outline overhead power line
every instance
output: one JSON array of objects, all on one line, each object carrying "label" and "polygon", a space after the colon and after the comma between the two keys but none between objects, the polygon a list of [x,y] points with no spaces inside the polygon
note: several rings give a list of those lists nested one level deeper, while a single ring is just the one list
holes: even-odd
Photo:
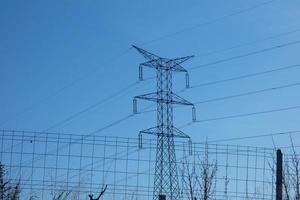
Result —
[{"label": "overhead power line", "polygon": [[[143,113],[146,110],[153,106],[154,105],[151,105],[146,107],[142,109],[141,109],[139,113],[131,113],[120,118],[116,120],[115,120],[108,124],[94,131],[93,131],[83,137],[86,138],[92,136],[98,133],[100,133],[108,129],[121,123],[122,122],[127,120],[135,116],[135,115]],[[36,132],[37,135],[42,134],[49,131],[46,130],[42,132]],[[21,144],[22,143],[17,143],[13,145],[15,147]],[[47,129],[50,130],[50,128]]]},{"label": "overhead power line", "polygon": [[[13,115],[5,120],[1,122],[0,121],[0,126],[2,126],[7,123],[15,119],[16,119],[26,113],[33,110],[35,107],[50,99],[51,98],[60,94],[67,89],[70,88],[75,85],[75,84],[84,80],[90,76],[101,70],[103,70],[104,69],[98,66],[92,69],[88,72],[84,74],[80,77],[66,84],[57,90],[45,97],[36,102],[24,109]],[[113,62],[114,62],[121,57],[125,55],[129,52],[129,49],[126,49],[126,50],[120,53],[115,55],[108,59],[109,60],[104,61],[103,65],[109,65]],[[112,69],[110,68],[105,68],[108,69]]]},{"label": "overhead power line", "polygon": [[[68,122],[82,114],[102,104],[106,101],[113,98],[123,92],[136,85],[139,82],[136,82],[131,84],[125,88],[102,100],[96,103],[91,105],[84,109],[78,112],[73,114],[67,118],[53,125],[47,129],[45,130],[48,131],[52,129]],[[217,84],[223,82],[231,81],[249,77],[256,76],[260,75],[277,71],[289,69],[297,67],[299,67],[299,64],[295,64],[297,65],[292,65],[279,68],[251,74],[245,75],[240,76],[228,79],[200,84],[190,87],[193,88],[200,87],[208,85]],[[273,47],[258,51],[246,54],[233,57],[213,62],[214,64],[218,64],[218,63],[235,59],[250,55],[257,54],[260,52],[264,52],[267,50],[275,49],[280,48],[291,45],[300,43],[300,40],[298,40],[293,42],[287,43]],[[49,98],[51,96],[49,96],[42,100],[43,101]],[[200,65],[202,66],[200,67],[208,66],[208,64],[204,64],[206,65]],[[9,121],[14,118],[10,118],[10,119],[4,122],[5,123]],[[193,66],[192,70],[196,68],[194,67]],[[31,110],[34,107],[30,107]],[[64,88],[61,89],[64,90]],[[60,92],[62,91],[57,91]]]},{"label": "overhead power line", "polygon": [[[92,70],[81,77],[67,84],[53,93],[41,99],[35,103],[15,114],[5,120],[1,122],[0,121],[0,126],[2,126],[8,122],[9,122],[15,119],[32,110],[37,106],[43,103],[53,97],[60,94],[61,93],[67,89],[71,87],[77,83],[87,78],[87,77],[101,69],[102,68],[97,67]],[[300,31],[300,29],[295,29],[290,31],[266,38],[259,39],[253,42],[243,43],[245,44],[236,45],[236,47],[238,47],[252,43],[256,42],[255,43],[263,41],[267,39],[269,39],[282,36]],[[117,54],[107,61],[107,63],[112,60],[116,60],[123,56],[129,52],[128,48],[127,50],[119,54]],[[212,54],[213,52],[217,52],[229,50],[235,47],[231,47],[220,50],[218,50],[211,52],[206,53],[208,54]],[[221,61],[215,61],[218,62],[217,64]]]},{"label": "overhead power line", "polygon": [[251,91],[237,94],[233,95],[226,96],[214,98],[206,100],[198,101],[194,102],[194,104],[200,104],[213,102],[225,100],[234,98],[238,98],[239,97],[253,95],[268,92],[276,90],[288,88],[298,86],[300,86],[300,82],[298,82],[296,83],[288,84],[275,87],[268,88],[264,89]]},{"label": "overhead power line", "polygon": [[[300,64],[294,64],[292,65],[291,65],[275,68],[268,70],[252,73],[242,75],[229,78],[213,81],[211,81],[203,83],[193,85],[188,88],[189,89],[195,88],[202,87],[206,86],[219,84],[227,82],[239,80],[247,78],[254,77],[258,76],[275,72],[287,70],[296,68],[300,67]],[[186,90],[185,88],[184,90]]]},{"label": "overhead power line", "polygon": [[[252,116],[257,115],[267,114],[276,112],[280,112],[292,110],[300,109],[300,106],[291,106],[293,107],[288,107],[276,109],[268,110],[261,111],[248,113],[233,115],[224,116],[212,118],[204,119],[195,121],[194,123],[200,123],[214,121],[229,119],[239,118]],[[186,127],[192,125],[192,123],[188,123],[184,125],[180,128]]]},{"label": "overhead power line", "polygon": [[[129,120],[127,119],[131,118],[137,114],[139,114],[143,112],[143,111],[148,109],[148,108],[152,106],[148,106],[143,109],[142,108],[140,113],[132,113],[127,115],[112,122],[107,125],[100,128],[96,130],[91,132],[88,134],[83,136],[82,138],[75,140],[71,141],[74,143],[82,140],[86,138],[90,137],[94,135],[102,132],[110,128],[119,124],[124,121]],[[72,144],[64,144],[66,145],[61,145],[59,148],[50,150],[50,151],[46,153],[49,153],[54,152],[65,149],[66,148]],[[36,162],[42,158],[42,156],[40,156],[35,158],[34,162]],[[48,132],[46,131],[42,132],[36,132],[37,135],[44,134]],[[20,143],[12,145],[15,146],[22,144]],[[28,160],[24,162],[31,162],[31,160]],[[9,147],[9,148],[4,151],[6,151],[10,149],[12,147]]]},{"label": "overhead power line", "polygon": [[[211,99],[197,102],[195,104],[207,103],[210,102],[223,100],[236,97],[248,95],[261,93],[269,91],[287,88],[296,86],[300,86],[300,82],[296,83],[290,84],[288,84],[270,88],[248,92],[243,93],[235,95],[231,95],[229,96]],[[218,120],[234,118],[245,117],[254,115],[265,114],[269,113],[276,112],[291,110],[300,109],[300,106],[293,106],[295,107],[290,107],[277,109],[262,111],[250,113],[234,115],[227,116],[215,118],[205,119],[201,120],[197,120],[195,123]],[[87,136],[89,136],[103,131],[124,121],[134,116],[136,114],[129,114],[99,129],[94,131]],[[140,110],[137,114],[156,111],[157,110],[148,110],[155,105],[150,105]],[[190,126],[191,123],[186,124]]]},{"label": "overhead power line", "polygon": [[[132,88],[138,84],[139,84],[140,81],[137,81],[127,86],[105,98],[91,105],[86,108],[79,111],[73,114],[61,121],[53,125],[46,129],[42,132],[41,133],[50,131],[51,130],[55,128],[59,127],[64,124],[76,118],[85,113],[102,105],[103,105],[110,100],[116,97]],[[129,115],[127,115],[127,116],[117,120],[97,130],[97,132],[100,132],[105,130],[133,116]],[[14,144],[14,148],[15,147],[21,144],[22,143],[18,143]],[[88,135],[92,135],[95,133],[91,133]]]},{"label": "overhead power line", "polygon": [[214,140],[207,141],[207,143],[215,143],[226,142],[242,140],[254,139],[259,138],[268,137],[284,135],[295,134],[300,134],[300,130],[292,130],[288,131],[272,133],[261,134],[249,136],[239,137],[229,138]]},{"label": "overhead power line", "polygon": [[134,116],[136,114],[131,113],[133,114],[129,114],[117,120],[116,120],[109,124],[90,133],[89,136],[92,135],[96,134],[97,133],[103,132],[103,131],[112,127],[124,121],[125,121],[130,118]]},{"label": "overhead power line", "polygon": [[225,19],[251,11],[263,6],[270,4],[276,1],[277,0],[268,0],[270,1],[265,1],[248,7],[246,8],[237,10],[225,15],[220,16],[202,23],[191,26],[174,32],[163,35],[151,40],[144,42],[140,44],[141,46],[156,42],[167,38],[172,37],[185,32],[189,31],[205,26],[216,23]]},{"label": "overhead power line", "polygon": [[262,42],[270,40],[284,36],[296,33],[300,31],[300,28],[299,28],[291,30],[266,37],[243,43],[231,46],[232,47],[220,48],[222,49],[213,50],[209,52],[197,54],[197,57],[200,57],[207,56],[211,55],[228,51],[239,48],[243,47],[248,46]]},{"label": "overhead power line", "polygon": [[[127,91],[132,88],[136,85],[140,83],[139,82],[135,82],[122,89],[118,91],[106,98],[96,103],[91,105],[86,108],[71,115],[65,119],[53,125],[44,131],[48,131],[60,126],[85,113],[88,111],[93,109],[102,105],[109,100],[114,98],[124,92]],[[300,82],[296,82],[298,83],[295,83],[283,85],[257,90],[231,95],[209,99],[207,100],[197,101],[193,104],[200,104],[225,100],[239,97],[246,96],[263,93],[276,90],[288,88],[298,86],[300,85]],[[234,78],[226,79],[218,81],[210,82],[210,83],[214,84],[223,82],[236,80],[248,77],[251,77],[269,73],[284,70],[291,69],[296,67],[300,67],[300,63],[295,65],[291,65],[260,72],[246,75],[239,76]],[[191,87],[188,89],[195,89],[193,88],[204,86],[204,84],[203,84],[199,84]],[[156,111],[154,110],[148,110],[143,112],[143,113]],[[184,89],[179,92],[186,90]],[[208,83],[205,84],[206,85],[208,85]]]},{"label": "overhead power line", "polygon": [[132,83],[127,86],[103,99],[75,113],[74,113],[68,117],[63,120],[60,121],[46,129],[45,131],[48,131],[61,126],[62,125],[68,122],[85,113],[91,110],[103,105],[110,100],[111,100],[125,92],[134,87],[140,83],[139,81]]},{"label": "overhead power line", "polygon": [[[258,90],[250,91],[237,94],[224,96],[222,97],[218,97],[205,100],[198,101],[194,102],[195,105],[200,104],[215,102],[230,99],[246,96],[254,95],[263,93],[277,90],[289,88],[293,87],[300,86],[300,82],[296,82],[296,83],[282,85],[274,87],[267,88]],[[150,109],[152,110],[146,109],[148,110],[143,111],[143,113],[153,112],[157,110],[153,109]],[[178,105],[173,108],[181,107]],[[182,89],[181,91],[183,91]]]},{"label": "overhead power line", "polygon": [[144,111],[145,111],[154,105],[149,105],[151,106],[148,106],[140,110],[140,112],[135,113],[131,113],[121,118],[116,120],[111,123],[96,130],[87,135],[87,136],[91,136],[97,133],[103,132],[103,131],[116,125],[138,114],[144,113]]},{"label": "overhead power line", "polygon": [[228,62],[233,60],[240,59],[246,57],[263,53],[274,50],[290,46],[299,44],[300,42],[300,40],[296,40],[291,42],[281,44],[267,48],[242,54],[235,56],[219,60],[203,64],[189,68],[188,70],[194,70],[210,66],[215,65],[222,63]]}]

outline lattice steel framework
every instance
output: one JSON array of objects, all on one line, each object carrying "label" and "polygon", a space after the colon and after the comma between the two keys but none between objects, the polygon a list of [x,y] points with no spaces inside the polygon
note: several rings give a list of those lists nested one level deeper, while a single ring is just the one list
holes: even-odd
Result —
[{"label": "lattice steel framework", "polygon": [[155,166],[154,189],[153,199],[158,200],[160,195],[166,195],[166,200],[177,200],[182,199],[180,191],[176,162],[176,158],[174,142],[174,137],[184,138],[188,138],[190,137],[178,129],[173,124],[173,104],[187,105],[193,107],[193,118],[195,121],[195,109],[193,104],[173,93],[172,88],[172,78],[173,72],[182,72],[186,73],[186,86],[189,87],[188,72],[180,65],[194,56],[190,56],[172,59],[163,58],[148,52],[136,46],[132,46],[148,61],[140,64],[139,71],[139,79],[143,81],[143,67],[148,67],[156,69],[157,91],[150,93],[134,97],[134,112],[137,112],[136,105],[137,99],[153,101],[157,103],[157,126],[141,131],[140,134],[151,134],[157,136],[156,159]]}]

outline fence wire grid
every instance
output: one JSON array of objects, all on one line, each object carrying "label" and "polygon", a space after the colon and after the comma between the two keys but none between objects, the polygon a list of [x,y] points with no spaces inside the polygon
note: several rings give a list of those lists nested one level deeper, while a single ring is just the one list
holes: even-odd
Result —
[{"label": "fence wire grid", "polygon": [[[13,184],[21,183],[21,199],[28,199],[32,197],[39,199],[52,199],[54,195],[60,192],[70,192],[71,199],[88,199],[88,194],[98,195],[104,185],[108,187],[102,199],[129,199],[149,200],[153,198],[153,190],[156,144],[156,139],[142,138],[143,148],[139,148],[139,140],[135,138],[130,138],[99,136],[92,136],[56,133],[33,132],[27,131],[12,131],[4,130],[0,132],[1,142],[1,162],[6,170],[5,178]],[[194,195],[200,198],[203,191],[201,184],[204,166],[208,166],[208,173],[215,172],[211,181],[210,199],[234,199],[238,200],[245,199],[275,199],[275,176],[274,171],[276,163],[276,153],[274,149],[248,146],[214,144],[190,142],[180,140],[175,142],[179,180],[183,199],[190,199],[188,183],[192,174],[195,183],[194,189]]]}]

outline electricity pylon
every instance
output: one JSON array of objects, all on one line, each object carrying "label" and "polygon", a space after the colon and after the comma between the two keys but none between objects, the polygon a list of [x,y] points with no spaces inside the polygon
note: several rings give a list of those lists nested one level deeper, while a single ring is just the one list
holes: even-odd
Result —
[{"label": "electricity pylon", "polygon": [[159,200],[159,196],[162,195],[166,197],[166,200],[177,200],[181,199],[181,195],[176,160],[174,137],[185,138],[190,138],[190,137],[175,127],[173,125],[173,104],[187,105],[193,107],[193,120],[195,120],[195,109],[194,104],[191,103],[172,92],[172,78],[173,72],[182,72],[186,73],[186,87],[189,87],[189,78],[187,70],[180,65],[194,56],[171,59],[163,58],[148,52],[136,46],[133,46],[147,61],[140,64],[139,69],[139,79],[143,81],[143,67],[148,67],[156,69],[157,88],[156,92],[146,94],[134,97],[134,112],[137,113],[137,99],[153,101],[157,103],[157,126],[141,131],[140,134],[149,134],[157,136],[156,159],[155,166],[154,189],[153,194],[153,200]]}]

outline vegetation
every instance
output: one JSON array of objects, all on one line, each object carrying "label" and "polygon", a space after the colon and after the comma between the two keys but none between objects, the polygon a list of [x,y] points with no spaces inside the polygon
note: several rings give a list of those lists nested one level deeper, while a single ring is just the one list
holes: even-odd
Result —
[{"label": "vegetation", "polygon": [[189,200],[194,200],[199,199],[206,200],[213,199],[213,195],[215,190],[214,180],[215,181],[217,170],[217,165],[216,161],[210,161],[208,155],[208,148],[206,144],[204,157],[195,159],[195,156],[192,161],[188,161],[187,157],[185,157],[182,166],[181,174],[182,173],[183,190],[186,194]]},{"label": "vegetation", "polygon": [[102,189],[98,197],[97,198],[93,198],[93,194],[88,195],[90,200],[98,200],[102,197],[105,192],[107,188],[107,185],[105,185]]},{"label": "vegetation", "polygon": [[[11,183],[8,179],[7,181],[5,177],[6,173],[4,165],[0,162],[0,200],[19,200],[20,198],[21,189],[20,186],[20,182],[19,182],[15,184]],[[60,191],[62,192],[57,192],[51,193],[52,197],[51,196],[52,200],[63,200],[78,199],[78,197],[75,198],[74,195],[72,198],[72,192],[70,191]],[[93,194],[88,195],[89,199],[90,200],[100,200],[101,198],[104,194],[107,188],[107,185],[104,185],[99,195],[95,198],[93,198]],[[28,200],[36,200],[40,198],[33,196],[32,196],[28,198],[30,199]]]},{"label": "vegetation", "polygon": [[298,154],[296,153],[295,149],[292,138],[291,140],[292,152],[291,157],[287,157],[285,160],[283,175],[283,184],[284,194],[283,199],[286,200],[300,200],[300,158]]},{"label": "vegetation", "polygon": [[5,177],[6,172],[4,168],[4,166],[0,161],[0,200],[18,200],[20,195],[20,184],[19,182],[14,185],[9,182],[11,181],[7,181]]}]

